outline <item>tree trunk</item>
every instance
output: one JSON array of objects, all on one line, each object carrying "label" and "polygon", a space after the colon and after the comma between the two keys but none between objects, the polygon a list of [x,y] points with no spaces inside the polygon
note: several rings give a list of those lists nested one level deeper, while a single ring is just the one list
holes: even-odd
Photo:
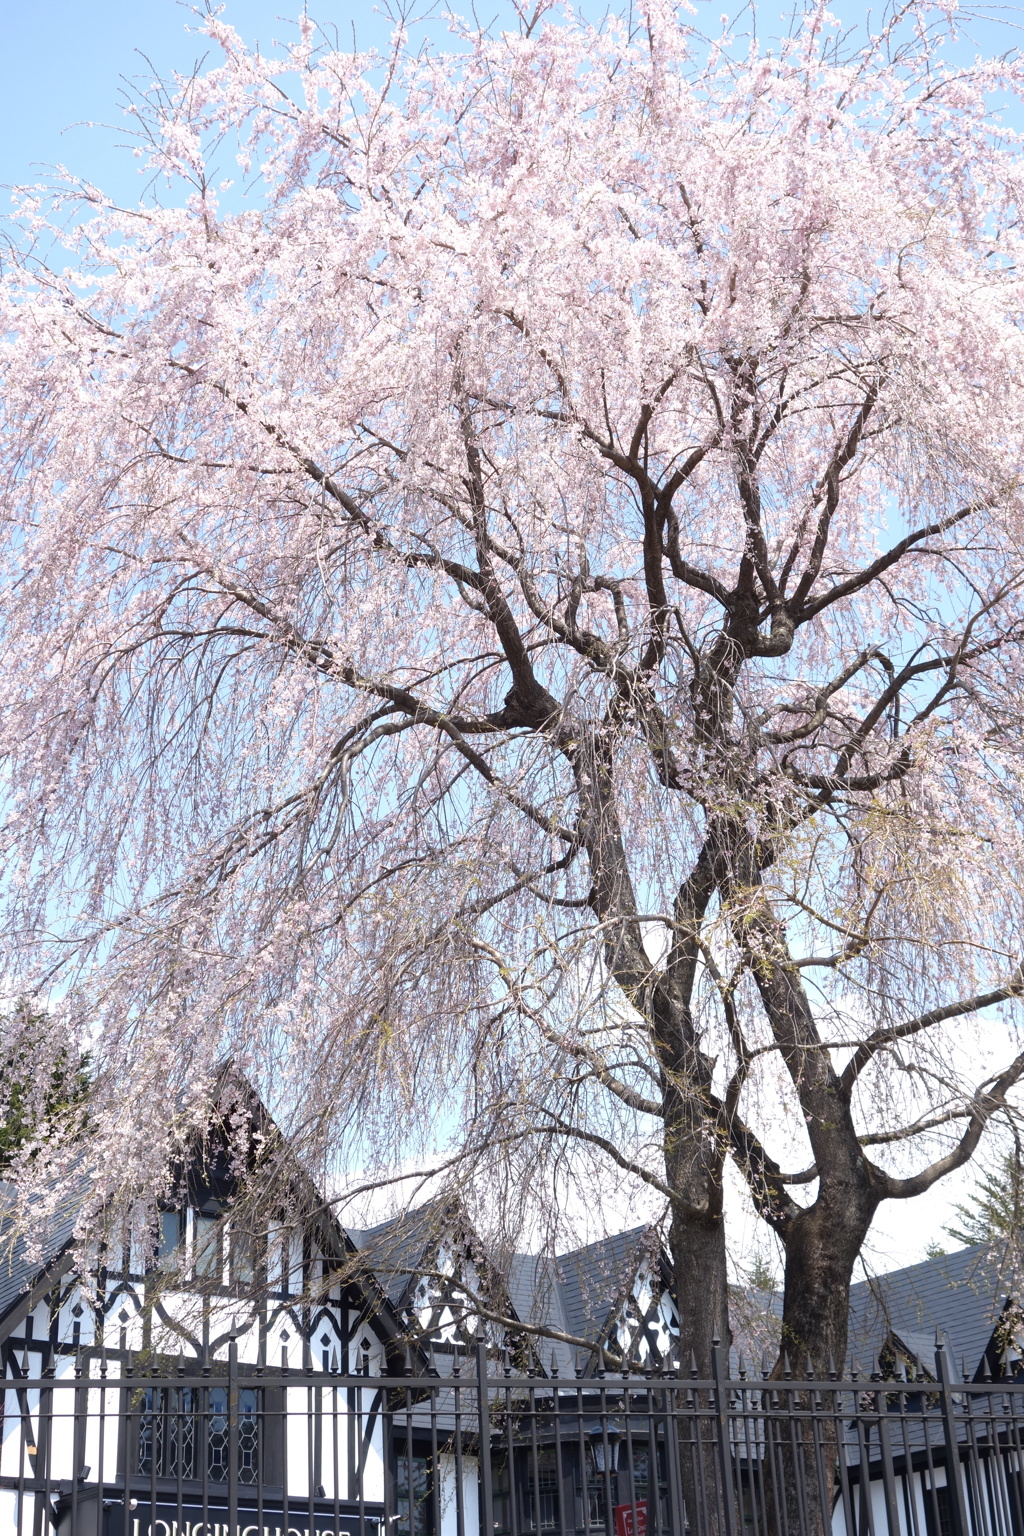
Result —
[{"label": "tree trunk", "polygon": [[866,1170],[862,1188],[821,1189],[815,1204],[791,1220],[785,1240],[786,1266],[781,1351],[789,1357],[795,1376],[805,1376],[809,1359],[815,1375],[824,1377],[832,1367],[842,1373],[847,1350],[849,1297],[853,1268],[879,1201],[867,1182]]},{"label": "tree trunk", "polygon": [[[784,932],[762,890],[760,860],[749,838],[730,829],[729,893],[735,903],[734,934],[746,956],[777,1045],[800,1101],[819,1181],[817,1196],[812,1206],[802,1209],[780,1185],[762,1210],[783,1240],[787,1257],[782,1332],[775,1376],[827,1378],[831,1369],[843,1370],[847,1346],[849,1297],[853,1267],[882,1195],[854,1128],[849,1092],[833,1066],[829,1049],[821,1037],[799,970],[793,963]],[[778,1536],[794,1532],[816,1536],[830,1530],[835,1458],[825,1446],[823,1462],[817,1459],[808,1421],[801,1418],[810,1405],[796,1392],[793,1402],[795,1434],[780,1448],[781,1484],[770,1493]],[[806,1426],[806,1444],[799,1443]]]},{"label": "tree trunk", "polygon": [[696,1217],[678,1214],[671,1220],[670,1247],[675,1279],[675,1298],[680,1320],[681,1367],[685,1373],[695,1361],[699,1376],[706,1379],[710,1373],[710,1348],[713,1337],[728,1343],[730,1339],[727,1310],[727,1277],[724,1221],[721,1216]]},{"label": "tree trunk", "polygon": [[[826,1379],[833,1367],[842,1375],[847,1345],[849,1297],[853,1266],[878,1202],[870,1189],[831,1189],[819,1193],[817,1201],[790,1221],[786,1236],[786,1274],[780,1355],[773,1374],[777,1383],[788,1377]],[[825,1417],[816,1438],[810,1416],[813,1405],[811,1395],[782,1386],[783,1406],[794,1414],[776,1452],[775,1463],[781,1476],[766,1490],[773,1528],[782,1536],[829,1536],[835,1496],[837,1450],[834,1421]]]}]

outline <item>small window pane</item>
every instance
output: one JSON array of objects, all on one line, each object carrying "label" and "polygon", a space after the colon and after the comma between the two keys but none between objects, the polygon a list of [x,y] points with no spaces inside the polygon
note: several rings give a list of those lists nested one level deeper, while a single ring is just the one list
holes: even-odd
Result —
[{"label": "small window pane", "polygon": [[251,1284],[255,1281],[256,1259],[256,1244],[251,1234],[243,1230],[235,1229],[231,1236],[233,1278],[236,1284]]},{"label": "small window pane", "polygon": [[180,1242],[180,1221],[178,1212],[166,1211],[160,1213],[160,1227],[158,1245],[158,1256],[161,1261],[169,1259],[176,1251]]},{"label": "small window pane", "polygon": [[219,1278],[221,1274],[220,1239],[220,1225],[217,1217],[197,1212],[195,1219],[195,1271],[197,1275]]}]

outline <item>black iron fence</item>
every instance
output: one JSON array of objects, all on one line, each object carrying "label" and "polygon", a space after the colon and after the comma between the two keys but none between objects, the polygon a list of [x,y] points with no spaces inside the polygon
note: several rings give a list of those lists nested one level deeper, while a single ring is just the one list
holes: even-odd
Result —
[{"label": "black iron fence", "polygon": [[437,1353],[429,1373],[374,1376],[367,1372],[288,1370],[239,1362],[234,1345],[224,1361],[158,1360],[153,1368],[95,1351],[56,1356],[42,1375],[27,1375],[27,1360],[8,1359],[0,1450],[0,1536],[602,1536],[937,1536],[1024,1536],[1024,1380],[958,1382],[940,1346],[933,1373],[883,1380],[876,1374],[824,1380],[728,1373],[728,1359],[716,1347],[710,1380],[672,1369],[558,1379],[516,1374],[481,1345],[467,1352]]}]

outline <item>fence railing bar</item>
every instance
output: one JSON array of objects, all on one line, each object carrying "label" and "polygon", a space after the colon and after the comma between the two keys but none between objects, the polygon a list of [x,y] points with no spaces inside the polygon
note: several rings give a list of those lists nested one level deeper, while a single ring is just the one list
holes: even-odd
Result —
[{"label": "fence railing bar", "polygon": [[486,1341],[479,1340],[476,1351],[479,1446],[481,1529],[485,1536],[493,1536],[494,1528],[493,1485],[491,1458],[486,1452],[491,1442],[489,1392],[490,1388]]}]

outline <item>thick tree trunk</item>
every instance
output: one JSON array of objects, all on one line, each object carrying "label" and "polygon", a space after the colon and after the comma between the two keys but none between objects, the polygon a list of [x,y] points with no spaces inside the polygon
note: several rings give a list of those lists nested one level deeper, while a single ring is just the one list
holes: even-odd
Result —
[{"label": "thick tree trunk", "polygon": [[694,1361],[701,1378],[709,1377],[712,1338],[729,1342],[726,1248],[724,1220],[720,1210],[715,1214],[696,1216],[676,1212],[671,1221],[670,1246],[675,1282],[675,1298],[680,1320],[681,1365],[685,1373]]},{"label": "thick tree trunk", "polygon": [[[826,1378],[831,1368],[843,1369],[847,1347],[849,1295],[853,1267],[882,1195],[853,1125],[849,1091],[834,1068],[829,1048],[822,1038],[798,969],[793,963],[784,931],[761,888],[760,857],[748,837],[729,828],[729,894],[734,904],[733,930],[749,964],[778,1049],[798,1095],[819,1180],[817,1197],[811,1207],[801,1208],[781,1185],[766,1195],[762,1211],[782,1237],[786,1252],[786,1274],[780,1355],[775,1374]],[[816,1453],[808,1424],[805,1444],[797,1432],[781,1447],[782,1487],[773,1490],[774,1520],[780,1536],[791,1531],[826,1532],[831,1524],[834,1459],[826,1446]],[[808,1405],[796,1396],[789,1406],[795,1411],[794,1425],[798,1431]]]},{"label": "thick tree trunk", "polygon": [[[676,1302],[680,1317],[681,1377],[686,1380],[695,1361],[698,1377],[707,1380],[711,1374],[710,1347],[713,1336],[728,1341],[726,1249],[724,1221],[720,1212],[716,1215],[696,1216],[677,1213],[671,1222],[670,1245],[675,1279]],[[687,1517],[687,1528],[704,1536],[718,1536],[723,1527],[714,1494],[722,1474],[712,1415],[699,1417],[680,1417],[677,1438],[681,1490]],[[732,1488],[722,1488],[722,1498],[734,1499]],[[682,1407],[682,1398],[677,1396],[676,1405]]]},{"label": "thick tree trunk", "polygon": [[847,1350],[849,1295],[853,1269],[879,1200],[864,1177],[852,1189],[847,1181],[830,1181],[812,1206],[795,1217],[789,1225],[785,1240],[786,1264],[781,1351],[789,1357],[795,1375],[804,1376],[809,1361],[816,1376],[826,1375],[833,1367],[842,1373]]},{"label": "thick tree trunk", "polygon": [[[846,1181],[832,1182],[811,1206],[790,1221],[786,1235],[786,1274],[780,1356],[774,1374],[777,1380],[787,1377],[825,1379],[833,1368],[843,1375],[848,1335],[849,1294],[853,1267],[878,1202],[865,1180],[855,1180],[851,1188]],[[778,1536],[798,1532],[813,1536],[826,1536],[831,1529],[836,1472],[834,1425],[826,1418],[816,1436],[811,1421],[811,1395],[784,1388],[793,1417],[777,1457],[782,1482],[768,1490]]]}]

